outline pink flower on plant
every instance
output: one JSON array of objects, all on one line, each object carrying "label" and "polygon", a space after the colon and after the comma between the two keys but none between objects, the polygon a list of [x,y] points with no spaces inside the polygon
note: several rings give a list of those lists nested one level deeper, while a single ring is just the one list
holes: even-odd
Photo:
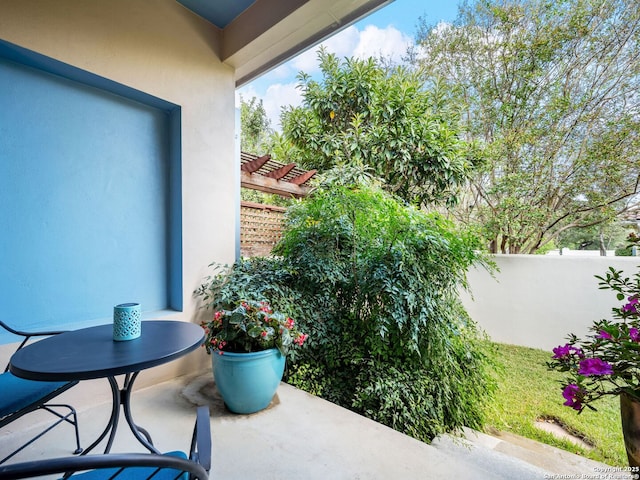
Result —
[{"label": "pink flower on plant", "polygon": [[297,345],[302,346],[305,341],[308,337],[308,335],[306,334],[301,333],[300,335],[293,340]]},{"label": "pink flower on plant", "polygon": [[613,366],[599,358],[588,358],[580,361],[579,367],[578,374],[587,376],[591,376],[608,375],[613,374]]},{"label": "pink flower on plant", "polygon": [[631,340],[635,342],[640,343],[640,331],[636,328],[632,328],[634,327],[630,328],[629,329],[629,336]]},{"label": "pink flower on plant", "polygon": [[292,318],[288,317],[287,318],[285,324],[286,328],[288,329],[292,329],[294,326],[294,321]]},{"label": "pink flower on plant", "polygon": [[598,338],[603,339],[612,340],[613,338],[611,334],[603,330],[600,330],[599,334],[595,337]]},{"label": "pink flower on plant", "polygon": [[262,302],[260,302],[261,308],[260,306],[260,310],[266,313],[272,313],[272,310],[268,302],[264,301]]},{"label": "pink flower on plant", "polygon": [[564,346],[560,346],[553,348],[553,352],[554,354],[552,358],[557,359],[558,359],[570,356],[570,348],[571,348],[569,344],[565,344]]},{"label": "pink flower on plant", "polygon": [[552,358],[556,359],[560,359],[567,358],[574,354],[583,359],[584,355],[581,349],[573,346],[569,344],[565,344],[564,346],[559,346],[553,349],[554,354]]},{"label": "pink flower on plant", "polygon": [[563,390],[562,396],[567,400],[563,404],[572,408],[579,411],[583,408],[581,403],[584,393],[580,387],[576,384],[568,384]]},{"label": "pink flower on plant", "polygon": [[623,306],[622,309],[623,312],[628,313],[636,314],[640,313],[638,309],[638,305],[640,301],[638,297],[636,296],[632,296],[628,297],[628,303]]},{"label": "pink flower on plant", "polygon": [[213,319],[214,323],[218,326],[222,324],[222,317],[224,317],[224,312],[222,311],[216,311],[214,314]]}]

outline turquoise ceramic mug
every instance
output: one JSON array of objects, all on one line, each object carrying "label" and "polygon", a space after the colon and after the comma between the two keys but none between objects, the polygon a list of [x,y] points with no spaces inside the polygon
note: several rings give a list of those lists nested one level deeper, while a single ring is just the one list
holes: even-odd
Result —
[{"label": "turquoise ceramic mug", "polygon": [[114,306],[113,327],[113,339],[116,341],[122,341],[131,340],[137,338],[141,335],[141,308],[139,303],[125,303]]}]

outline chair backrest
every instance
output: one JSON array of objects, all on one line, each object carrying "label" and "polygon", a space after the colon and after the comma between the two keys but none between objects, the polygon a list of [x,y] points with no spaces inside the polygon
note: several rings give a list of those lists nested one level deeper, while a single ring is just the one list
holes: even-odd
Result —
[{"label": "chair backrest", "polygon": [[[23,338],[16,350],[19,350],[33,337],[50,336],[62,333],[62,331],[50,331],[28,332],[15,329],[11,327],[4,322],[0,320],[0,327],[9,332],[15,335]],[[8,362],[3,372],[7,372],[9,368],[9,364]]]}]

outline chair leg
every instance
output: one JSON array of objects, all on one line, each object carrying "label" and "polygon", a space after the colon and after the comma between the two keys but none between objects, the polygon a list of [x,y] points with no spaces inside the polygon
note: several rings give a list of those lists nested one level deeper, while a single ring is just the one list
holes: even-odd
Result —
[{"label": "chair leg", "polygon": [[[71,405],[63,404],[47,404],[39,407],[39,409],[43,409],[58,417],[58,419],[55,423],[51,425],[7,456],[0,461],[0,465],[7,461],[25,448],[30,445],[55,427],[63,422],[71,423],[74,427],[77,447],[73,454],[80,454],[83,450],[80,445],[79,431],[76,410]],[[68,408],[70,412],[64,415],[52,409],[52,407],[57,408]]]},{"label": "chair leg", "polygon": [[[62,421],[66,421],[74,426],[77,449],[72,453],[77,454],[81,454],[83,450],[80,445],[79,430],[77,415],[77,413],[74,407],[70,405],[66,404],[46,404],[41,407],[61,419],[57,422],[51,428],[56,425]],[[62,415],[54,410],[51,409],[51,407],[63,408],[67,408],[70,412],[66,415]]]}]

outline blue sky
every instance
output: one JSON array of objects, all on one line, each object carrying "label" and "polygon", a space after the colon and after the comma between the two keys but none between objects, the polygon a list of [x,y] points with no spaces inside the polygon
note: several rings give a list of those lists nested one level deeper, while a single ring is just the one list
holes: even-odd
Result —
[{"label": "blue sky", "polygon": [[[408,46],[414,42],[419,17],[423,17],[431,24],[436,24],[441,21],[453,21],[457,15],[458,4],[457,0],[397,0],[328,39],[322,43],[329,51],[341,57],[356,57],[365,58],[371,56],[378,57],[382,55],[399,60]],[[301,99],[299,91],[296,87],[296,73],[303,71],[311,75],[318,72],[316,57],[317,45],[291,60],[279,66],[238,90],[238,94],[247,99],[255,96],[261,99],[274,128],[279,128],[278,120],[281,107],[287,105],[299,106]]]}]

